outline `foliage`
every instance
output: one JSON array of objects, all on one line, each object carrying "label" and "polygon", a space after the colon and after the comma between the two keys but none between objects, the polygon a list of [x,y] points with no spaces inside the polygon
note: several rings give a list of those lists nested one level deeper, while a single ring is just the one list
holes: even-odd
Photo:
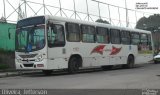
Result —
[{"label": "foliage", "polygon": [[6,64],[0,64],[0,70],[8,69],[10,67]]},{"label": "foliage", "polygon": [[15,56],[14,51],[7,50],[1,49],[0,50],[0,70],[9,69],[14,69],[15,68],[14,63],[14,58]]},{"label": "foliage", "polygon": [[0,22],[6,23],[7,22],[5,17],[2,16],[0,19]]},{"label": "foliage", "polygon": [[98,19],[94,22],[98,22],[106,24],[111,24],[107,21],[102,19]]},{"label": "foliage", "polygon": [[152,34],[154,45],[155,50],[158,50],[159,52],[160,46],[160,41],[158,36],[160,35],[160,14],[155,14],[150,16],[147,18],[148,17],[144,17],[140,18],[136,25],[136,28],[139,29],[148,30],[152,32]]},{"label": "foliage", "polygon": [[9,54],[14,54],[14,51],[8,50],[0,49],[0,56],[2,54],[6,54],[11,55]]},{"label": "foliage", "polygon": [[136,25],[137,30],[138,29],[142,29],[151,31],[156,30],[157,30],[159,26],[160,29],[160,22],[159,24],[160,20],[160,14],[155,14],[150,16],[147,18],[148,17],[144,17],[140,18]]}]

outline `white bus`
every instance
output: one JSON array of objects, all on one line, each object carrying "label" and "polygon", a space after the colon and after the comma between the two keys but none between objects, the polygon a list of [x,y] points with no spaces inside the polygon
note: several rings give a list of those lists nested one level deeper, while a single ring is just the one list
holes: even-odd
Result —
[{"label": "white bus", "polygon": [[20,20],[17,24],[16,35],[16,42],[15,59],[16,69],[28,69],[42,70],[46,74],[50,74],[53,70],[66,69],[71,73],[74,73],[78,71],[78,69],[87,67],[101,67],[105,68],[109,66],[119,65],[123,65],[124,67],[131,68],[136,64],[145,63],[153,59],[153,48],[151,32],[143,30],[134,29],[118,27],[107,24],[98,23],[94,22],[88,22],[84,21],[65,18],[45,15],[46,16],[40,16],[32,17]]}]

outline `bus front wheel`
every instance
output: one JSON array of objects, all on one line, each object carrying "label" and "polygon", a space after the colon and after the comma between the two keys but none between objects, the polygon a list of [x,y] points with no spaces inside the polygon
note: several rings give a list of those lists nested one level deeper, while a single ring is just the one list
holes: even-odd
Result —
[{"label": "bus front wheel", "polygon": [[74,57],[73,57],[69,60],[68,67],[68,71],[71,75],[72,74],[76,73],[79,69],[79,63],[77,62],[79,62],[78,58]]}]

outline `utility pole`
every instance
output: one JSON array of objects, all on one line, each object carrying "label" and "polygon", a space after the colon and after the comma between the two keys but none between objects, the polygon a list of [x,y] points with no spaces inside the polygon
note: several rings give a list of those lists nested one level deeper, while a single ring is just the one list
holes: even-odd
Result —
[{"label": "utility pole", "polygon": [[6,15],[5,4],[5,0],[3,0],[4,10],[4,17],[6,20]]},{"label": "utility pole", "polygon": [[43,1],[44,13],[45,15],[45,4],[44,0]]},{"label": "utility pole", "polygon": [[22,0],[24,3],[24,12],[25,10],[24,14],[24,18],[28,17],[27,16],[27,7],[26,9],[27,5],[27,1],[26,0]]},{"label": "utility pole", "polygon": [[61,0],[59,0],[60,10],[60,14],[62,17],[62,11]]},{"label": "utility pole", "polygon": [[75,19],[76,19],[76,15],[77,15],[76,9],[75,0],[73,0],[74,8]]},{"label": "utility pole", "polygon": [[88,20],[89,22],[89,12],[88,5],[88,1],[86,0],[87,12]]},{"label": "utility pole", "polygon": [[126,0],[125,0],[125,4],[126,14],[126,27],[130,26],[129,25],[128,19],[128,15],[127,4]]}]

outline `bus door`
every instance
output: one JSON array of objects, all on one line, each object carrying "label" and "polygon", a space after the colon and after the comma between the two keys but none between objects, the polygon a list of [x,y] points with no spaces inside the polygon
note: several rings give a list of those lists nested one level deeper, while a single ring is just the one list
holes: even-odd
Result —
[{"label": "bus door", "polygon": [[[65,42],[65,37],[64,28],[64,24],[62,23],[58,23],[53,21],[49,21],[47,25],[47,35],[48,51],[48,60],[52,63],[56,62],[57,63],[63,63],[65,56],[65,48],[64,50]],[[53,61],[55,62],[52,62]]]}]

